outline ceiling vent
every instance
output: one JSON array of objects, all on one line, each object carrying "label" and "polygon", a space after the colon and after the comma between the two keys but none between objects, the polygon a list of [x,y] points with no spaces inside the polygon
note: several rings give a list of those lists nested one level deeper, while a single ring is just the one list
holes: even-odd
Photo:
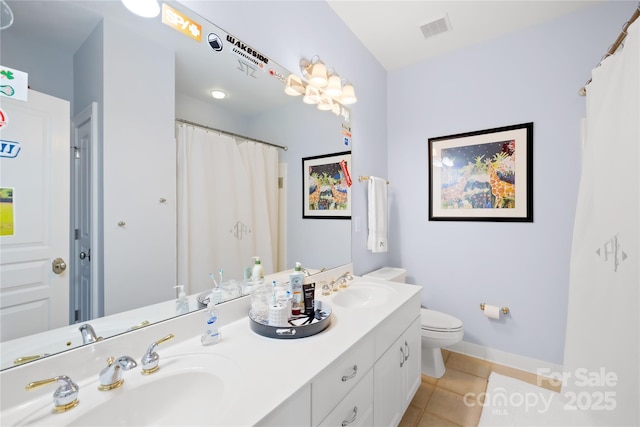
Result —
[{"label": "ceiling vent", "polygon": [[429,22],[425,24],[420,26],[420,30],[421,30],[425,38],[429,38],[441,33],[443,33],[452,30],[451,25],[449,19],[448,14],[446,14]]}]

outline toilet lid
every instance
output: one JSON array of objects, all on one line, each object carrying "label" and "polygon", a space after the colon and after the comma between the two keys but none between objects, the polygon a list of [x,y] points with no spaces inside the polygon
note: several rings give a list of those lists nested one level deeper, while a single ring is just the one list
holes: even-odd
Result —
[{"label": "toilet lid", "polygon": [[457,331],[463,328],[462,321],[453,316],[444,313],[429,309],[421,309],[421,321],[422,329],[437,331]]}]

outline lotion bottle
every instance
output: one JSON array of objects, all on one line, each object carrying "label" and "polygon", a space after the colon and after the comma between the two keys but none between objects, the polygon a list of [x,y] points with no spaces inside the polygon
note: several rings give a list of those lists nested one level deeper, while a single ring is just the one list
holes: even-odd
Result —
[{"label": "lotion bottle", "polygon": [[262,282],[264,279],[264,270],[259,257],[255,256],[257,257],[253,257],[255,261],[252,270],[251,280],[255,282]]},{"label": "lotion bottle", "polygon": [[300,315],[303,308],[303,282],[304,274],[300,263],[296,261],[294,272],[290,276],[289,284],[292,297],[292,315]]},{"label": "lotion bottle", "polygon": [[201,342],[204,346],[215,344],[219,342],[221,337],[219,323],[218,311],[214,302],[210,300],[204,315],[204,319],[203,329],[201,337]]}]

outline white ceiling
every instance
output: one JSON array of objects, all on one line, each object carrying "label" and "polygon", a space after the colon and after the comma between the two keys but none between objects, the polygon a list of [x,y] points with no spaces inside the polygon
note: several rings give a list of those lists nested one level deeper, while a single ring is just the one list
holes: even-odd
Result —
[{"label": "white ceiling", "polygon": [[[379,0],[327,0],[330,6],[387,71],[396,70],[459,49],[489,40],[511,32],[541,23],[592,5],[603,0],[571,0],[559,1],[537,0],[522,1],[516,0],[489,1],[477,0],[421,1]],[[453,30],[425,39],[419,27],[435,19],[442,18],[446,13]]]}]

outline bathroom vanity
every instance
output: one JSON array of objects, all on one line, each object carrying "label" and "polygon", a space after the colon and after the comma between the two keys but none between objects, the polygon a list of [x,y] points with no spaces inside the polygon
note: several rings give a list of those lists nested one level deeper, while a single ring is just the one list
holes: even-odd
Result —
[{"label": "bathroom vanity", "polygon": [[[257,334],[250,329],[248,316],[249,298],[242,298],[219,305],[222,339],[216,346],[204,347],[199,343],[203,312],[192,313],[101,342],[0,372],[0,382],[2,394],[0,420],[1,425],[120,425],[131,424],[176,425],[308,425],[397,425],[420,384],[420,303],[419,286],[355,277],[346,288],[327,296],[316,297],[332,306],[331,325],[319,334],[299,339],[274,339]],[[160,369],[152,375],[141,375],[139,367],[123,373],[124,384],[116,390],[102,391],[97,390],[98,374],[106,365],[107,358],[128,355],[139,361],[149,345],[171,333],[176,337],[157,347]],[[27,392],[24,387],[27,383],[52,377],[66,374],[79,385],[79,406],[60,414],[52,414],[54,384]],[[330,280],[345,272],[333,270],[318,274],[317,281]]]}]

